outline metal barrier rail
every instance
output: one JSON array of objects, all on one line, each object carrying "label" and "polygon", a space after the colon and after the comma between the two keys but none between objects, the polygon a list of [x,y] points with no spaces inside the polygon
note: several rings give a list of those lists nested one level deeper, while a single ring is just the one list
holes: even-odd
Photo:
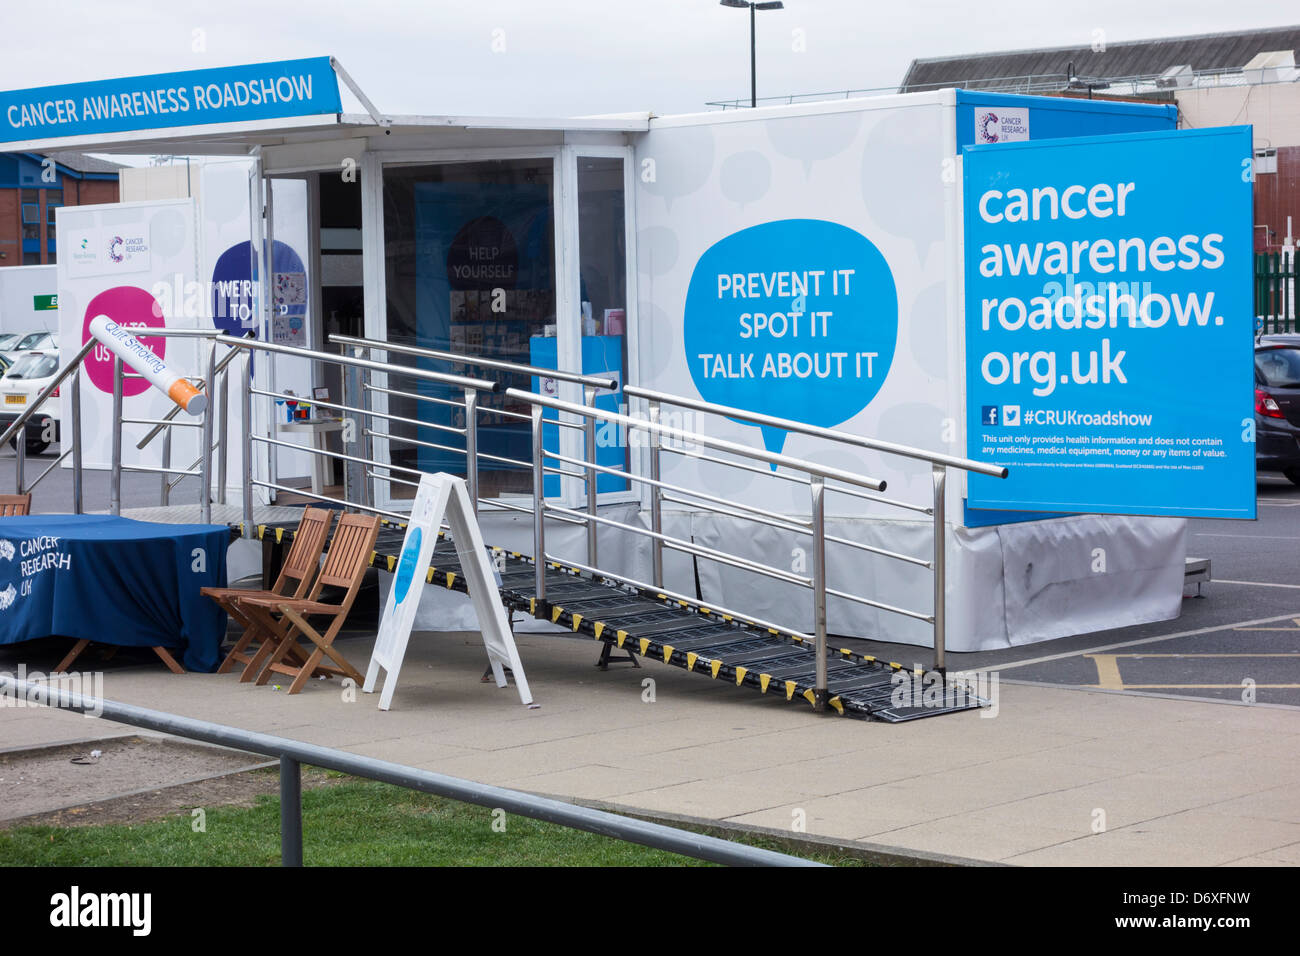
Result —
[{"label": "metal barrier rail", "polygon": [[[647,402],[649,416],[657,418],[665,404],[804,435],[929,463],[932,471],[932,505],[926,509],[900,501],[865,495],[829,485],[824,490],[851,494],[888,505],[922,511],[932,518],[932,558],[927,562],[910,556],[859,546],[882,556],[924,566],[933,572],[932,612],[928,615],[876,602],[833,589],[826,590],[832,596],[921,620],[933,626],[934,668],[943,673],[946,665],[946,527],[945,504],[948,467],[1004,479],[1009,472],[1002,466],[857,435],[792,420],[634,386],[625,386],[624,394]],[[844,545],[853,543],[835,536],[823,535],[824,541],[814,541],[814,547],[821,552],[826,541]],[[679,501],[657,489],[652,492],[652,507],[660,507],[660,501]]]},{"label": "metal barrier rail", "polygon": [[[247,533],[253,533],[253,488],[297,493],[319,501],[369,511],[400,522],[404,514],[375,507],[374,482],[413,487],[420,470],[377,458],[372,449],[373,441],[396,442],[463,455],[473,506],[533,514],[536,601],[546,604],[546,518],[586,527],[588,569],[599,570],[597,526],[646,537],[651,541],[653,587],[664,587],[663,553],[666,548],[812,590],[817,667],[814,708],[824,709],[826,694],[827,599],[834,598],[918,620],[933,627],[936,670],[945,669],[945,476],[949,467],[1000,477],[1008,473],[999,466],[633,386],[622,389],[627,396],[647,402],[645,419],[595,408],[596,395],[616,389],[616,380],[349,336],[331,336],[331,341],[357,353],[340,355],[230,335],[217,330],[158,329],[147,335],[203,337],[212,340],[204,382],[210,397],[201,422],[175,421],[177,409],[160,419],[125,419],[122,414],[123,363],[115,357],[112,512],[120,513],[122,470],[161,474],[163,501],[183,477],[199,477],[202,521],[211,521],[213,451],[220,452],[218,500],[224,502],[228,433],[228,369],[237,354],[244,355],[239,394],[244,467],[243,522]],[[253,433],[252,397],[276,400],[282,395],[253,386],[249,372],[254,350],[339,365],[348,371],[343,401],[312,403],[352,417],[354,436],[339,453]],[[883,496],[884,481],[662,423],[664,404],[930,463],[934,499],[929,507]],[[812,574],[800,574],[663,533],[663,504],[676,504],[812,538]],[[802,484],[809,490],[809,518],[777,513],[662,480],[661,454],[675,454]],[[829,586],[825,553],[828,543],[930,570],[933,576],[933,605],[926,613]],[[826,495],[832,492],[925,514],[933,524],[932,554],[928,559],[826,533]],[[257,444],[273,454],[279,447],[343,462],[348,475],[342,499],[253,477],[253,448]],[[503,386],[499,381],[383,362],[361,356],[377,350],[530,376],[546,376],[583,386],[582,405]],[[648,475],[596,463],[596,424],[598,420],[649,435]],[[649,529],[597,514],[597,478],[604,473],[649,489]],[[532,452],[529,461],[478,451],[479,414],[506,415],[532,423]],[[532,471],[532,506],[479,496],[479,469],[482,461]],[[369,407],[372,393],[446,405],[464,412],[464,427],[396,415]],[[153,426],[136,447],[143,448],[165,428],[163,466],[121,464],[122,425],[126,422]],[[202,429],[201,455],[188,470],[170,467],[171,430],[176,426]],[[586,511],[546,501],[543,489],[548,474],[584,482]],[[372,384],[372,373],[401,376],[460,390],[462,401]],[[74,377],[72,445],[36,481],[73,454],[75,507],[81,511],[79,379]],[[549,425],[580,429],[584,437],[583,459],[545,448],[543,429]],[[94,343],[89,341],[0,439],[15,435],[64,379],[83,363]],[[378,428],[380,423],[439,430],[464,438],[464,449]],[[530,415],[480,407],[479,392],[502,393],[531,409]],[[221,414],[222,437],[213,445],[216,415]],[[19,487],[23,480],[23,455],[19,454]],[[230,350],[218,360],[218,345]]]},{"label": "metal barrier rail", "polygon": [[[597,392],[617,383],[607,379],[348,336],[331,336],[331,342],[356,350],[351,357],[255,342],[232,343],[245,349],[287,353],[361,369],[461,386],[466,378],[405,365],[391,365],[359,357],[372,351],[394,352],[533,376],[549,375],[584,386],[584,404],[562,401],[521,389],[504,389],[507,397],[530,407],[533,433],[531,462],[477,451],[478,413],[496,413],[477,405],[476,393],[498,383],[472,379],[462,402],[359,380],[354,403],[320,403],[359,418],[420,428],[431,427],[465,437],[465,448],[372,428],[359,429],[364,440],[360,455],[294,446],[299,450],[360,466],[364,495],[343,495],[352,505],[393,518],[395,513],[373,507],[371,483],[415,485],[397,473],[416,474],[419,470],[379,460],[370,449],[373,441],[428,447],[465,456],[467,481],[475,505],[533,514],[536,600],[546,601],[545,519],[586,526],[588,569],[599,569],[596,528],[604,526],[652,540],[652,586],[663,589],[663,550],[677,551],[812,590],[814,607],[812,641],[817,651],[817,710],[824,704],[828,597],[919,620],[933,629],[935,669],[945,669],[946,522],[945,513],[946,472],[949,467],[1005,478],[1005,467],[637,387],[625,387],[624,394],[648,402],[644,419],[594,408]],[[661,423],[664,404],[768,426],[931,464],[933,503],[927,506],[883,496],[886,482]],[[812,538],[812,575],[801,575],[663,533],[663,504],[680,504],[719,515],[758,523]],[[807,519],[780,514],[662,480],[661,455],[667,452],[800,483],[808,489],[811,516]],[[927,569],[933,576],[932,607],[922,612],[829,586],[825,551],[828,543]],[[826,495],[833,492],[927,515],[933,526],[932,554],[922,558],[825,532]],[[597,420],[650,434],[648,476],[595,462],[595,427]],[[610,474],[650,489],[650,528],[642,528],[597,514],[595,489],[598,475]],[[478,496],[478,468],[483,460],[533,470],[532,508]],[[425,399],[465,411],[465,427],[453,427],[378,411],[368,406],[371,392],[419,401]],[[543,480],[552,473],[583,481],[586,488],[586,512],[544,500]],[[582,460],[544,447],[541,430],[548,424],[582,429],[585,449]],[[287,444],[256,436],[245,443]],[[250,388],[249,393],[276,399],[276,393]],[[249,485],[289,490],[249,478]],[[784,467],[776,472],[762,465]]]},{"label": "metal barrier rail", "polygon": [[0,694],[67,710],[90,714],[118,723],[277,758],[280,763],[281,860],[286,867],[303,865],[301,785],[301,767],[305,764],[507,812],[698,859],[733,866],[824,866],[814,861],[500,787],[493,786],[326,747],[89,696],[0,674]]}]

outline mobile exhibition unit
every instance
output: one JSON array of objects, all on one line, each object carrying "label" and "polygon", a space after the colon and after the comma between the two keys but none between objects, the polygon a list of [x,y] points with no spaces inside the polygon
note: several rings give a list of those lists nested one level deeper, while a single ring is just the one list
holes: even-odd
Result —
[{"label": "mobile exhibition unit", "polygon": [[[1182,596],[1187,514],[1254,517],[1250,371],[1249,130],[1177,131],[1173,106],[949,91],[672,117],[645,114],[560,120],[382,115],[332,60],[321,58],[0,94],[4,149],[243,156],[252,174],[164,208],[173,230],[123,207],[98,207],[80,236],[97,259],[76,277],[60,211],[60,290],[65,349],[75,349],[93,297],[131,286],[154,297],[161,322],[257,331],[259,338],[333,349],[332,334],[609,378],[619,387],[594,396],[563,376],[515,375],[503,384],[609,412],[645,416],[650,392],[686,400],[661,403],[665,423],[887,483],[885,495],[828,498],[825,536],[872,548],[827,547],[826,578],[912,609],[929,606],[931,581],[887,555],[928,555],[935,474],[929,463],[689,408],[693,400],[938,453],[1007,465],[1008,479],[953,473],[941,488],[946,537],[947,648],[956,652],[1001,647],[1177,616]],[[728,470],[689,450],[664,457],[661,480],[789,519],[769,525],[660,497],[662,533],[801,574],[815,563],[799,525],[810,520],[808,491],[779,466]],[[370,407],[385,416],[364,438],[375,457],[397,468],[457,472],[456,444],[440,437],[464,424],[438,384],[401,396],[378,374],[368,383]],[[478,498],[517,510],[481,510],[485,541],[527,552],[532,524],[519,516],[531,477],[506,463],[530,457],[527,407],[506,389],[486,394],[480,449],[500,463],[479,475]],[[676,550],[663,557],[662,586],[793,627],[809,628],[807,602],[791,586]],[[831,596],[826,609],[829,632],[926,645],[926,621]],[[608,472],[596,484],[601,516],[650,529],[651,489]],[[320,364],[259,352],[252,374],[270,392],[326,385]],[[602,567],[641,581],[654,577],[654,550],[633,536],[601,533]],[[647,473],[647,453],[611,418],[595,437],[601,467]],[[409,510],[411,490],[345,466],[345,490],[369,487],[375,508]],[[558,404],[547,411],[546,450],[581,461],[583,436]],[[557,508],[585,508],[583,477],[558,471],[545,482]],[[257,476],[305,474],[288,449],[257,449],[251,467]],[[581,561],[585,534],[563,524],[548,532],[548,552]],[[476,375],[481,366],[389,353],[388,362]],[[145,248],[112,246],[118,223],[135,227]],[[182,295],[157,301],[164,262]],[[345,114],[336,76],[365,111]],[[443,605],[436,623],[457,628],[471,618],[461,617]],[[302,198],[286,218],[281,190],[291,184]],[[355,292],[355,327],[347,324],[341,289]],[[134,254],[140,275],[111,278]],[[1207,385],[1191,396],[1170,374]],[[267,415],[254,428],[284,441]]]}]

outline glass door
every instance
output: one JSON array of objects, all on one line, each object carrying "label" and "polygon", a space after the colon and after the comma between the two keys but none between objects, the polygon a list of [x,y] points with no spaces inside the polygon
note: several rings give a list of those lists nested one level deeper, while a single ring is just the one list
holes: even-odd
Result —
[{"label": "glass door", "polygon": [[[555,159],[526,158],[385,167],[383,175],[384,255],[388,341],[530,365],[552,364],[541,360],[554,353],[557,336],[555,226]],[[422,470],[465,474],[464,415],[460,390],[393,376],[388,387],[419,393],[419,399],[388,395],[387,413],[427,424],[417,427],[390,420],[392,463]],[[480,497],[487,498],[510,494],[532,494],[532,470],[515,463],[531,461],[530,406],[510,400],[502,393],[479,395],[478,439]],[[464,363],[405,358],[394,353],[389,358],[396,364],[415,361],[421,368],[502,381],[504,386],[527,390],[537,387],[529,376],[483,369]],[[394,482],[390,490],[394,498],[410,497],[414,489]]]}]

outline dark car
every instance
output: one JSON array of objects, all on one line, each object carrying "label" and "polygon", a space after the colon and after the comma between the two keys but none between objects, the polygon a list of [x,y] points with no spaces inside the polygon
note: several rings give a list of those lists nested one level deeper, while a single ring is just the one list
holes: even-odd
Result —
[{"label": "dark car", "polygon": [[1259,337],[1255,347],[1255,393],[1257,470],[1281,472],[1294,484],[1300,485],[1300,334],[1277,334]]}]

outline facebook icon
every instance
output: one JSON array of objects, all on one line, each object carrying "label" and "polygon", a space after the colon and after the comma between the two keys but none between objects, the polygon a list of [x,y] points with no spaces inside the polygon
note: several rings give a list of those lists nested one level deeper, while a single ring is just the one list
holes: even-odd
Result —
[{"label": "facebook icon", "polygon": [[982,406],[982,424],[988,426],[995,426],[999,424],[999,406],[995,405]]}]

